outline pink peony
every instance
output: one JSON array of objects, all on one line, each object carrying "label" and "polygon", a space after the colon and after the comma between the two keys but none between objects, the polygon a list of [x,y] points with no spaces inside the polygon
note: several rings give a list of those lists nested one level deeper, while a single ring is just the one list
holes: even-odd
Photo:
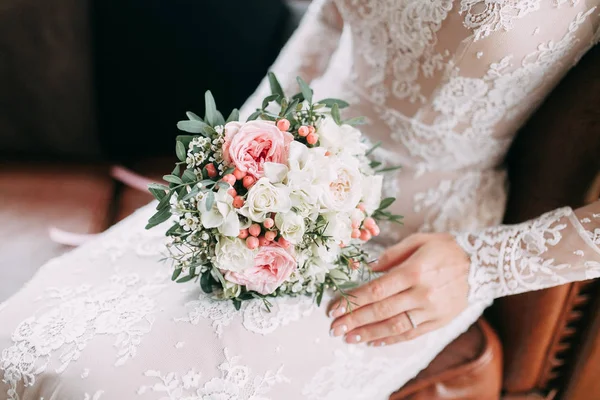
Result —
[{"label": "pink peony", "polygon": [[255,257],[255,266],[239,272],[228,271],[225,276],[227,280],[240,285],[245,285],[248,290],[252,290],[264,295],[271,294],[288,279],[297,266],[296,260],[284,249],[277,245],[270,245],[259,248],[261,249]]},{"label": "pink peony", "polygon": [[264,177],[263,166],[265,162],[270,162],[283,164],[287,163],[289,149],[289,145],[293,140],[293,135],[288,132],[283,132],[278,129],[274,122],[257,120],[244,123],[232,122],[225,125],[225,142],[223,148],[223,154],[225,161],[235,166],[240,172],[245,173],[257,179]]}]

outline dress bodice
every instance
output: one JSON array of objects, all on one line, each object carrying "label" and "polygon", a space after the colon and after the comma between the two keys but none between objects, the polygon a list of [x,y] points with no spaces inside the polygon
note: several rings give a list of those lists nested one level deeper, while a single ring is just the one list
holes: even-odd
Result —
[{"label": "dress bodice", "polygon": [[[406,215],[405,228],[385,227],[386,240],[395,241],[414,231],[468,230],[499,223],[504,212],[506,184],[502,161],[517,130],[563,75],[595,41],[594,35],[600,22],[598,0],[321,0],[314,2],[309,13],[310,27],[301,27],[285,50],[300,55],[294,65],[293,55],[280,57],[287,65],[275,64],[274,68],[293,91],[294,79],[288,79],[300,72],[311,81],[317,97],[340,97],[352,102],[345,115],[366,117],[368,123],[361,128],[370,141],[384,143],[373,155],[385,166],[401,165],[402,170],[386,174],[386,195],[398,198],[394,211]],[[303,37],[302,29],[313,30],[313,37]],[[322,22],[323,30],[317,33],[315,19]],[[313,45],[318,36],[320,46]]]}]

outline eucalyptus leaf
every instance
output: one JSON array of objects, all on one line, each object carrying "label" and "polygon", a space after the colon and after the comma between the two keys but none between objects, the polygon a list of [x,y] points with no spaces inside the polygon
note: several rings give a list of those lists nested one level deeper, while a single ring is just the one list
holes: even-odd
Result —
[{"label": "eucalyptus leaf", "polygon": [[365,118],[361,116],[362,117],[356,117],[343,121],[341,121],[345,124],[353,126],[358,126],[366,124],[366,120]]},{"label": "eucalyptus leaf", "polygon": [[223,126],[225,123],[225,119],[221,112],[217,110],[216,113],[217,117],[216,126]]},{"label": "eucalyptus leaf", "polygon": [[180,177],[179,177],[175,175],[164,175],[163,178],[165,181],[176,184],[182,184],[183,182]]},{"label": "eucalyptus leaf", "polygon": [[280,83],[279,82],[277,78],[273,72],[269,72],[268,75],[269,84],[271,89],[271,93],[274,95],[278,95],[281,99],[285,98],[285,95]]},{"label": "eucalyptus leaf", "polygon": [[177,158],[181,161],[185,161],[187,156],[187,152],[185,147],[182,142],[179,142],[179,140],[176,144],[176,154]]},{"label": "eucalyptus leaf", "polygon": [[302,94],[304,98],[308,103],[312,103],[312,91],[308,85],[302,78],[298,76],[297,79],[298,84],[300,88]]},{"label": "eucalyptus leaf", "polygon": [[334,104],[337,104],[339,109],[342,109],[347,107],[350,105],[347,102],[339,99],[331,98],[327,98],[316,102],[319,104],[323,104],[327,107],[332,108]]},{"label": "eucalyptus leaf", "polygon": [[341,125],[342,124],[340,115],[339,110],[339,108],[337,104],[334,104],[332,108],[331,109],[331,115],[337,125]]},{"label": "eucalyptus leaf", "polygon": [[189,120],[204,121],[199,116],[192,112],[188,111],[187,113],[186,111],[186,116],[187,116]]},{"label": "eucalyptus leaf", "polygon": [[193,182],[197,180],[195,172],[189,169],[186,169],[183,174],[182,177],[182,179],[184,183],[188,183]]},{"label": "eucalyptus leaf", "polygon": [[210,211],[212,208],[214,204],[215,199],[214,192],[210,191],[212,192],[208,192],[206,198],[206,211]]},{"label": "eucalyptus leaf", "polygon": [[240,115],[239,110],[234,108],[227,119],[226,123],[234,121],[239,121]]},{"label": "eucalyptus leaf", "polygon": [[198,134],[204,132],[204,129],[207,124],[201,121],[197,120],[185,120],[183,121],[179,121],[177,124],[177,128],[182,131],[190,133],[194,133]]},{"label": "eucalyptus leaf", "polygon": [[168,208],[161,210],[156,213],[149,219],[147,224],[145,228],[149,229],[163,222],[164,222],[170,218],[172,214],[169,208]]},{"label": "eucalyptus leaf", "polygon": [[213,127],[218,124],[218,117],[217,110],[214,98],[210,91],[205,91],[205,120],[209,125]]},{"label": "eucalyptus leaf", "polygon": [[262,108],[263,110],[267,108],[270,102],[275,101],[276,101],[281,98],[276,94],[272,94],[274,95],[270,95],[264,98],[262,102]]}]

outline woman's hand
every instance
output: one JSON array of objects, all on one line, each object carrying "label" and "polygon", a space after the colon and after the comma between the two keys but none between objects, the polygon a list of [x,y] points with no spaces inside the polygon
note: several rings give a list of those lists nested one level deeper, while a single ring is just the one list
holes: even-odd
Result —
[{"label": "woman's hand", "polygon": [[411,236],[384,252],[373,270],[388,272],[380,277],[351,292],[352,311],[348,311],[346,301],[342,299],[336,301],[330,306],[329,315],[335,319],[331,326],[332,337],[344,335],[347,343],[368,343],[378,347],[412,339],[447,324],[467,307],[469,258],[450,234],[434,233],[436,234],[416,234]]}]

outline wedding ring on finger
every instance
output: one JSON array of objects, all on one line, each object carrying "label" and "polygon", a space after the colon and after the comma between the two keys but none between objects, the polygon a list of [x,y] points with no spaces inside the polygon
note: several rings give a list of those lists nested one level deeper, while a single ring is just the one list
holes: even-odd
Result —
[{"label": "wedding ring on finger", "polygon": [[414,329],[416,329],[418,326],[413,319],[408,311],[405,312],[405,313],[407,317],[413,328]]}]

